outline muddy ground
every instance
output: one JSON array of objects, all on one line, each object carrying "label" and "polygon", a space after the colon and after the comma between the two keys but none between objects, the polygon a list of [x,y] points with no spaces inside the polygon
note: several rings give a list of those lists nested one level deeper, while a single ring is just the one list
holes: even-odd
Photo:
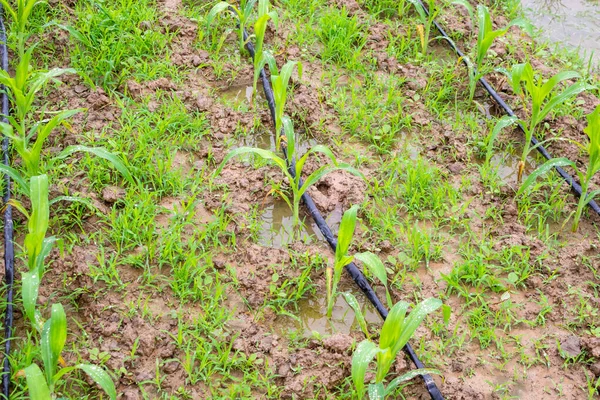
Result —
[{"label": "muddy ground", "polygon": [[[197,194],[197,202],[189,211],[190,219],[177,235],[186,246],[198,239],[198,231],[223,230],[203,261],[212,275],[218,275],[228,290],[215,295],[216,303],[193,298],[182,301],[168,280],[175,267],[161,262],[159,255],[143,245],[122,250],[105,236],[111,228],[102,216],[127,212],[123,201],[135,191],[116,179],[101,187],[82,172],[55,181],[52,194],[79,194],[91,199],[97,211],[84,211],[81,226],[53,226],[54,231],[79,238],[66,254],[53,251],[51,266],[40,291],[40,305],[57,298],[68,300],[70,343],[77,343],[78,351],[67,353],[66,362],[101,361],[115,376],[120,399],[163,398],[225,398],[236,377],[244,377],[239,364],[211,376],[210,381],[192,381],[185,367],[186,347],[177,341],[183,326],[198,324],[216,304],[231,311],[224,326],[202,333],[203,338],[230,346],[230,352],[259,361],[249,367],[261,371],[280,391],[272,392],[250,386],[243,398],[337,398],[351,390],[350,370],[353,347],[365,337],[340,301],[336,329],[323,322],[321,299],[325,296],[324,265],[333,263],[333,253],[308,223],[303,240],[281,244],[281,230],[263,239],[273,225],[289,227],[289,218],[271,190],[283,176],[273,167],[254,168],[239,161],[227,163],[212,189]],[[431,296],[441,297],[454,310],[448,327],[440,328],[441,315],[432,316],[411,342],[427,366],[441,370],[434,378],[446,399],[545,398],[582,399],[590,376],[600,376],[600,352],[594,330],[598,325],[598,216],[586,215],[576,235],[558,221],[552,225],[556,240],[544,241],[526,226],[514,198],[516,184],[513,167],[498,161],[507,171],[505,184],[492,193],[479,180],[469,131],[436,119],[423,101],[404,104],[404,111],[412,116],[412,157],[420,157],[440,169],[443,179],[458,188],[466,177],[473,180],[456,207],[445,214],[467,222],[468,229],[439,228],[440,257],[407,272],[407,279],[391,288],[393,300],[413,301]],[[242,132],[249,136],[271,131],[270,116],[265,106],[248,107],[244,89],[251,84],[252,68],[244,56],[235,64],[211,54],[198,39],[198,24],[182,14],[191,5],[169,0],[155,4],[162,16],[152,29],[173,32],[168,51],[183,80],[163,78],[141,81],[126,78],[113,94],[90,86],[78,75],[63,76],[45,97],[50,108],[86,108],[71,122],[71,130],[61,129],[51,140],[51,153],[89,138],[109,136],[120,128],[123,109],[119,96],[145,103],[150,111],[159,110],[165,98],[178,98],[187,112],[202,116],[208,134],[174,154],[170,168],[186,179],[210,175],[232,147],[244,144]],[[301,141],[330,145],[339,157],[351,163],[356,152],[373,161],[361,167],[365,181],[343,172],[332,172],[309,191],[319,208],[336,226],[344,209],[374,200],[369,187],[380,178],[382,158],[370,145],[349,134],[342,125],[339,112],[331,104],[331,85],[323,71],[332,66],[318,59],[318,48],[301,49],[294,44],[293,30],[285,23],[275,32],[271,29],[266,40],[278,48],[277,59],[281,66],[288,58],[304,61],[303,79],[294,78],[289,110]],[[449,288],[444,277],[465,259],[460,249],[467,231],[474,241],[491,237],[491,253],[519,247],[534,269],[523,285],[510,291],[512,324],[494,329],[501,340],[484,344],[466,325],[473,318],[465,299]],[[376,74],[402,77],[402,95],[412,99],[432,86],[427,68],[416,63],[401,63],[387,53],[388,35],[402,35],[383,23],[370,24],[364,52],[376,62]],[[158,242],[182,214],[184,195],[156,195],[151,236]],[[296,263],[315,265],[309,272],[311,289],[282,309],[300,317],[300,323],[269,305],[275,298],[283,281],[297,282],[303,270]],[[398,259],[401,251],[394,241],[369,229],[364,216],[355,251],[375,250],[383,260]],[[583,140],[584,119],[561,115],[548,119],[555,132],[565,138]],[[72,39],[57,27],[50,28],[56,58],[51,66],[69,67]],[[106,250],[122,257],[117,264],[119,285],[110,284],[95,273]],[[467,285],[473,297],[486,292],[491,314],[506,312],[504,293]],[[583,167],[585,159],[575,145],[559,140],[548,147],[552,153],[567,156]],[[519,103],[500,74],[492,73],[488,79],[519,114]],[[372,22],[366,7],[352,0],[336,0],[327,5],[346,8],[350,14]],[[500,64],[507,45],[531,41],[514,27],[507,38],[493,47]],[[440,19],[450,32],[465,33],[470,29],[464,18],[444,12]],[[403,391],[405,398],[429,398],[421,382],[417,379]],[[600,103],[595,94],[583,94],[576,99],[584,115]],[[544,294],[553,311],[545,315],[545,325],[531,325],[541,312],[540,293]],[[480,91],[475,98],[495,117],[499,112]],[[402,373],[412,367],[406,358],[399,356],[393,372]],[[501,143],[520,142],[517,130],[503,133]],[[530,48],[509,55],[520,62],[530,57]],[[367,314],[373,332],[381,322],[371,309]],[[224,211],[228,222],[219,229],[211,225]],[[470,111],[483,127],[490,116],[477,111]],[[67,22],[72,2],[58,2]],[[232,32],[226,39],[226,49],[235,49],[236,37]],[[25,331],[23,316],[17,314],[17,336]],[[342,285],[357,294],[350,279],[344,275]],[[567,198],[566,185],[555,184],[559,194]],[[270,206],[274,221],[260,219]],[[587,304],[583,321],[571,325]],[[472,47],[472,38],[458,41],[462,47]],[[258,212],[258,228],[247,221]],[[307,171],[315,170],[319,163],[311,159]],[[575,209],[569,198],[564,215]],[[499,16],[494,22],[502,27],[507,19]],[[289,334],[290,325],[300,330],[294,337]],[[236,235],[234,247],[229,238],[225,231]],[[402,151],[399,142],[390,154]],[[25,229],[22,219],[16,228]]]}]

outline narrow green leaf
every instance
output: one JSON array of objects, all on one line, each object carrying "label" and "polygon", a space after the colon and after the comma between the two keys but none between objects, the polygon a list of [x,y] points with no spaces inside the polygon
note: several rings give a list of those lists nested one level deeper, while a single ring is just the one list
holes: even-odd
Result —
[{"label": "narrow green leaf", "polygon": [[358,395],[358,399],[362,399],[364,395],[365,374],[370,363],[380,350],[375,343],[368,340],[363,340],[357,347],[353,355],[352,360],[351,373],[353,382]]},{"label": "narrow green leaf", "polygon": [[336,259],[340,258],[347,253],[351,243],[354,233],[356,227],[357,217],[357,213],[360,205],[353,205],[351,208],[345,211],[342,217],[338,234],[338,239],[336,249]]},{"label": "narrow green leaf", "polygon": [[354,312],[360,327],[363,332],[368,339],[370,336],[365,318],[363,314],[359,302],[353,294],[346,292],[341,293],[348,305],[352,308]]},{"label": "narrow green leaf", "polygon": [[442,301],[435,298],[428,298],[415,306],[406,319],[403,328],[402,332],[397,341],[393,346],[392,354],[397,354],[406,344],[426,316],[441,307]]},{"label": "narrow green leaf", "polygon": [[385,392],[383,383],[379,382],[378,383],[370,384],[368,387],[368,391],[369,399],[372,400],[384,400],[385,396]]},{"label": "narrow green leaf", "polygon": [[89,147],[81,145],[74,145],[68,147],[61,152],[56,158],[61,159],[65,158],[76,152],[85,152],[89,153],[106,160],[110,162],[123,176],[127,181],[133,185],[136,184],[128,169],[118,157],[104,148],[98,147]]},{"label": "narrow green leaf", "polygon": [[564,157],[562,158],[554,158],[547,161],[531,173],[523,183],[517,192],[517,196],[521,195],[528,188],[537,180],[537,178],[549,172],[552,168],[559,167],[570,166],[576,169],[576,165],[571,161]]},{"label": "narrow green leaf", "polygon": [[116,391],[115,386],[113,381],[107,372],[102,368],[98,366],[89,364],[80,364],[75,367],[82,370],[96,382],[107,394],[111,400],[116,400]]},{"label": "narrow green leaf", "polygon": [[218,15],[229,8],[230,4],[226,2],[223,1],[218,3],[214,6],[212,8],[208,14],[206,18],[206,23],[207,27],[211,25],[213,21],[216,17]]},{"label": "narrow green leaf", "polygon": [[46,379],[51,387],[54,383],[53,379],[57,366],[59,357],[65,344],[67,327],[66,316],[63,308],[61,304],[53,304],[50,319],[44,324],[40,341],[41,347],[42,358],[46,375]]},{"label": "narrow green leaf", "polygon": [[383,263],[378,256],[371,252],[364,252],[355,254],[355,258],[363,263],[371,272],[374,275],[387,287],[387,273],[385,267]]},{"label": "narrow green leaf", "polygon": [[285,160],[284,160],[271,151],[262,149],[246,147],[240,147],[233,150],[227,154],[220,165],[215,172],[213,176],[218,176],[221,172],[226,163],[233,158],[245,154],[253,154],[265,160],[273,161],[282,171],[286,175],[290,175],[287,171],[287,166]]},{"label": "narrow green leaf", "polygon": [[383,349],[391,348],[397,342],[404,327],[404,320],[409,306],[408,302],[400,301],[393,306],[390,311],[382,327],[380,335],[380,348]]},{"label": "narrow green leaf", "polygon": [[51,394],[47,383],[42,372],[36,363],[31,365],[24,369],[25,374],[29,393],[31,400],[51,400]]},{"label": "narrow green leaf", "polygon": [[385,389],[385,396],[393,395],[393,393],[400,384],[411,380],[418,376],[429,374],[429,375],[436,374],[440,374],[440,371],[435,369],[421,368],[423,369],[418,369],[412,370],[394,379],[389,383]]},{"label": "narrow green leaf", "polygon": [[25,313],[34,329],[40,330],[39,320],[37,322],[35,309],[37,304],[40,282],[40,278],[36,271],[23,273],[21,278],[22,282],[22,292],[23,306]]},{"label": "narrow green leaf", "polygon": [[26,181],[20,173],[15,169],[11,167],[4,164],[0,163],[0,173],[9,176],[18,186],[25,196],[30,197],[30,188]]}]

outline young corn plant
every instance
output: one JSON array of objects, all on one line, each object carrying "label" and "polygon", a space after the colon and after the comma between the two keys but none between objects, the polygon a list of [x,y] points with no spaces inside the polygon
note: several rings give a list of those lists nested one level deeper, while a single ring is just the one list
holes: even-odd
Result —
[{"label": "young corn plant", "polygon": [[53,304],[51,311],[51,316],[43,325],[40,344],[44,371],[43,373],[38,365],[33,363],[19,373],[25,375],[30,398],[37,400],[50,400],[56,398],[55,388],[57,384],[65,374],[77,369],[84,371],[88,376],[104,390],[111,400],[116,400],[116,390],[113,382],[108,373],[98,366],[90,364],[82,364],[58,369],[59,363],[64,364],[61,355],[67,336],[67,319],[62,304]]},{"label": "young corn plant", "polygon": [[394,379],[386,387],[383,383],[397,355],[408,342],[425,317],[443,305],[439,299],[429,298],[415,306],[408,316],[406,316],[409,304],[402,301],[392,307],[383,325],[378,346],[367,338],[359,344],[353,354],[351,372],[359,400],[363,398],[365,393],[365,376],[370,363],[376,358],[376,368],[375,383],[369,384],[368,391],[370,400],[383,399],[394,392],[399,384],[422,374],[439,373],[435,370],[423,369],[415,370]]},{"label": "young corn plant", "polygon": [[427,11],[419,0],[407,0],[415,7],[420,24],[416,26],[416,28],[420,38],[422,55],[426,56],[429,42],[431,28],[435,19],[441,10],[435,6],[435,0],[427,0]]},{"label": "young corn plant", "polygon": [[27,259],[28,271],[22,274],[22,296],[25,313],[33,327],[38,331],[42,330],[42,319],[40,313],[36,309],[40,283],[44,272],[44,260],[50,253],[57,240],[55,237],[46,237],[46,233],[49,225],[49,207],[48,188],[49,184],[47,175],[41,175],[30,178],[30,190],[31,212],[29,216],[20,204],[15,204],[19,210],[25,214],[28,219],[28,232],[24,240],[24,246]]},{"label": "young corn plant", "polygon": [[568,86],[561,92],[556,95],[556,89],[559,83],[567,80],[580,78],[579,73],[572,71],[566,71],[560,72],[544,82],[541,76],[535,73],[530,63],[514,65],[509,73],[507,70],[501,70],[506,76],[513,90],[522,100],[524,104],[524,108],[528,110],[526,98],[527,96],[531,102],[531,109],[529,113],[529,122],[517,119],[513,119],[514,122],[519,122],[523,126],[526,137],[520,162],[519,161],[517,180],[520,185],[521,182],[527,156],[531,150],[531,141],[535,134],[537,128],[547,115],[578,94],[592,87],[582,82],[577,82]]},{"label": "young corn plant", "polygon": [[358,205],[354,205],[344,213],[340,225],[333,269],[328,267],[326,271],[327,299],[327,314],[330,319],[331,317],[334,303],[337,296],[337,289],[343,268],[355,259],[363,263],[366,268],[382,282],[386,290],[386,298],[389,306],[391,307],[392,303],[387,284],[387,273],[384,265],[380,259],[374,254],[370,252],[358,253],[353,256],[348,255],[348,251],[352,241],[356,225],[357,217]]},{"label": "young corn plant", "polygon": [[270,16],[269,14],[265,14],[257,19],[254,25],[255,49],[255,52],[253,60],[254,71],[253,82],[253,96],[256,95],[258,79],[261,71],[266,64],[270,65],[271,71],[275,70],[276,63],[272,54],[268,51],[263,49],[264,41],[264,37]]},{"label": "young corn plant", "polygon": [[[225,11],[233,12],[237,17],[239,43],[240,51],[243,52],[245,47],[244,32],[250,22],[250,18],[255,5],[258,1],[254,0],[241,0],[239,7],[224,1],[217,3],[209,12],[206,19],[206,24],[208,28],[218,15]],[[278,14],[273,10],[269,9],[269,0],[259,0],[258,5],[258,15],[259,19],[266,15],[277,25],[278,21]]]},{"label": "young corn plant", "polygon": [[358,205],[354,205],[344,213],[340,225],[335,253],[335,258],[333,270],[329,267],[326,270],[327,298],[327,316],[331,319],[334,302],[337,292],[337,287],[340,280],[342,271],[344,267],[353,261],[353,257],[348,255],[348,251],[355,231],[357,217]]},{"label": "young corn plant", "polygon": [[588,124],[584,131],[590,140],[585,144],[573,141],[588,155],[588,165],[585,174],[581,173],[577,168],[575,163],[565,158],[556,158],[548,161],[539,167],[529,175],[517,193],[519,195],[532,185],[538,177],[545,174],[553,168],[559,166],[561,167],[568,166],[572,167],[577,172],[582,191],[575,214],[572,226],[572,232],[577,232],[583,210],[588,203],[600,195],[600,190],[595,190],[590,192],[590,183],[592,179],[600,170],[600,105],[594,111],[587,116]]},{"label": "young corn plant", "polygon": [[468,59],[466,59],[468,69],[469,81],[469,101],[473,101],[474,96],[477,83],[489,70],[485,68],[484,61],[495,39],[506,34],[511,26],[519,26],[528,29],[529,25],[522,20],[518,19],[511,22],[503,29],[493,30],[492,21],[487,6],[479,5],[477,7],[478,35],[474,58],[475,64]]},{"label": "young corn plant", "polygon": [[[16,34],[16,42],[17,54],[19,58],[22,58],[25,51],[26,42],[29,36],[28,27],[28,23],[29,17],[35,6],[42,3],[42,1],[36,0],[17,0],[15,3],[4,0],[0,0],[0,2],[5,11],[9,14],[13,21],[11,28]],[[13,7],[14,4],[17,7]]]},{"label": "young corn plant", "polygon": [[296,61],[288,61],[278,72],[275,66],[271,67],[271,80],[275,103],[275,125],[276,145],[276,149],[279,150],[281,141],[281,135],[283,127],[284,112],[288,94],[287,87],[293,72],[294,67],[297,67],[299,77],[302,78],[302,64]]},{"label": "young corn plant", "polygon": [[[26,51],[15,68],[15,76],[11,77],[6,71],[0,69],[0,84],[5,86],[13,104],[14,112],[8,119],[8,123],[0,122],[0,132],[11,140],[23,163],[24,170],[21,174],[13,168],[1,165],[0,170],[13,178],[20,186],[26,190],[26,178],[38,175],[42,172],[41,156],[45,141],[56,127],[65,123],[68,119],[82,110],[82,109],[60,111],[48,120],[32,123],[30,116],[34,114],[33,105],[37,97],[38,92],[50,81],[66,73],[73,73],[75,70],[55,68],[49,71],[32,71],[31,60],[33,47]],[[58,155],[58,159],[64,158],[73,153],[81,151],[90,153],[110,161],[131,183],[133,180],[127,169],[117,157],[103,148],[95,148],[80,145],[68,147]]]},{"label": "young corn plant", "polygon": [[[319,181],[322,177],[335,170],[344,170],[356,176],[362,177],[361,173],[350,165],[343,163],[338,163],[334,155],[329,148],[322,145],[316,145],[311,148],[302,156],[296,161],[294,166],[288,167],[287,161],[280,157],[273,151],[249,147],[242,147],[235,149],[228,153],[216,171],[214,176],[218,176],[227,162],[233,158],[246,154],[252,154],[277,166],[288,180],[292,194],[291,198],[282,194],[283,199],[293,211],[293,226],[298,227],[300,223],[299,214],[299,205],[303,194],[307,191],[309,187]],[[304,166],[310,155],[316,155],[319,154],[324,154],[331,162],[320,167],[302,181],[302,174]],[[288,117],[284,117],[283,121],[284,129],[286,133],[286,147],[288,154],[288,159],[295,160],[296,156],[295,151],[295,140],[292,123]]]}]

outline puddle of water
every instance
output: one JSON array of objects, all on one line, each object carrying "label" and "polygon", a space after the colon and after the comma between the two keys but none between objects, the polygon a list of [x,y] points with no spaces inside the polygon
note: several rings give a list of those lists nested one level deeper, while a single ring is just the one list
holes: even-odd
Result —
[{"label": "puddle of water", "polygon": [[[292,212],[286,202],[281,199],[277,199],[274,203],[264,208],[263,212],[261,216],[262,224],[258,240],[261,245],[276,248],[281,248],[295,240],[300,240],[306,243],[312,243],[316,240],[320,241],[324,241],[325,239],[316,225],[308,215],[305,219],[305,222],[299,233],[293,234],[293,219]],[[334,233],[337,231],[343,214],[341,208],[337,208],[327,215],[326,221]]]},{"label": "puddle of water", "polygon": [[[299,233],[293,231],[299,229],[293,227],[293,218],[291,210],[285,201],[281,199],[277,199],[274,203],[264,208],[263,212],[261,216],[262,224],[258,241],[261,245],[276,248],[281,248],[295,240],[300,240],[306,243],[312,243],[314,238],[317,234],[310,223],[305,223],[300,229]],[[321,240],[320,231],[318,234]]]},{"label": "puddle of water", "polygon": [[[230,103],[237,107],[244,104],[249,106],[252,102],[252,93],[253,89],[252,85],[243,84],[239,85],[234,85],[227,88],[221,90],[219,95],[226,103]],[[263,88],[261,82],[257,86],[257,99],[261,100],[265,99],[262,94]]]},{"label": "puddle of water", "polygon": [[266,150],[275,151],[276,145],[274,137],[272,133],[268,130],[262,129],[259,131],[252,132],[242,137],[239,143],[239,147],[246,146],[258,148]]},{"label": "puddle of water", "polygon": [[[516,187],[517,186],[518,168],[520,157],[509,153],[502,152],[493,154],[490,163],[492,169],[495,170],[500,180],[505,184]],[[524,181],[527,177],[535,168],[528,158],[526,161],[522,179]],[[484,159],[477,161],[483,165]]]},{"label": "puddle of water", "polygon": [[[334,305],[331,318],[327,318],[327,301],[325,293],[310,298],[302,299],[298,302],[298,311],[293,314],[298,315],[298,320],[287,316],[280,316],[274,321],[273,328],[276,333],[281,336],[286,336],[289,331],[295,330],[301,332],[304,337],[311,337],[315,331],[324,337],[336,333],[341,333],[348,334],[354,330],[360,329],[354,312],[341,295],[338,296]],[[356,297],[360,305],[368,325],[369,324],[376,323],[381,323],[382,319],[363,294],[353,282],[347,282],[338,286],[339,292],[350,292]]]},{"label": "puddle of water", "polygon": [[600,65],[600,3],[596,0],[520,0],[527,18],[536,26],[542,30],[542,37],[553,43],[557,43],[570,48],[579,48],[581,54],[589,58],[593,51],[592,59],[596,66]]}]

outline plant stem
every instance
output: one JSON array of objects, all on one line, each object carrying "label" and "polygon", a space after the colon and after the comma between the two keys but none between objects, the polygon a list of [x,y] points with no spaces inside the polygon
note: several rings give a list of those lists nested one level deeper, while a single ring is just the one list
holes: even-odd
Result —
[{"label": "plant stem", "polygon": [[582,186],[582,190],[581,195],[579,199],[577,210],[575,215],[574,220],[572,227],[572,231],[573,233],[577,232],[579,223],[584,206],[585,208],[587,195],[589,179],[588,180],[586,176],[586,180],[585,182],[581,182]]}]

